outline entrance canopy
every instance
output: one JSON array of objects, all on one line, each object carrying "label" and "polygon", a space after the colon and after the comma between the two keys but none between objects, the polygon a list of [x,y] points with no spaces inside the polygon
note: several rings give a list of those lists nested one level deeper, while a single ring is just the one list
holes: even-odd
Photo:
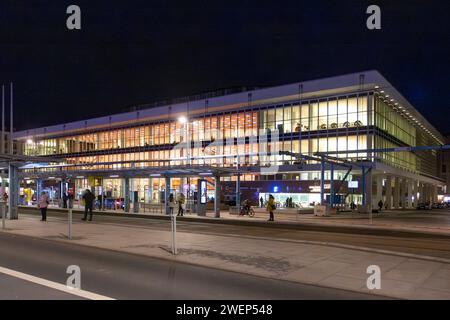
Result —
[{"label": "entrance canopy", "polygon": [[10,164],[17,166],[20,166],[41,163],[58,163],[64,161],[61,159],[56,159],[45,157],[35,156],[19,155],[13,154],[15,155],[7,154],[0,154],[0,167],[7,169]]}]

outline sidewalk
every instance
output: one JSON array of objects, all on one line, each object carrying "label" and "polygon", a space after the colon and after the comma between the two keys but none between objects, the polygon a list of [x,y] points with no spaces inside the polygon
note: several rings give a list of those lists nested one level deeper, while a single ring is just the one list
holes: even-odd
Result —
[{"label": "sidewalk", "polygon": [[[226,210],[221,211],[220,219],[215,218],[213,212],[207,212],[205,217],[201,217],[195,214],[186,214],[182,219],[193,219],[199,221],[206,219],[210,222],[233,224],[244,224],[248,225],[295,228],[301,226],[318,226],[336,228],[350,228],[369,231],[385,230],[389,232],[403,231],[416,233],[435,234],[446,236],[450,236],[450,210],[440,209],[429,211],[405,210],[395,210],[383,212],[382,214],[373,214],[372,220],[368,214],[348,213],[343,213],[326,217],[318,217],[311,214],[299,214],[288,211],[278,210],[275,214],[276,223],[267,223],[268,214],[263,208],[255,208],[255,217],[241,216],[231,214]],[[94,211],[98,214],[104,214],[121,216],[148,217],[160,218],[168,216],[160,213],[126,213],[121,210],[106,210],[104,211]],[[49,210],[54,210],[66,213],[67,209],[62,209],[55,207],[50,207]],[[30,210],[37,210],[36,207],[20,207],[21,209]],[[83,208],[73,208],[74,212],[83,212]]]},{"label": "sidewalk", "polygon": [[[161,223],[167,223],[167,231],[157,230],[146,227],[129,226],[96,222],[84,222],[74,218],[73,230],[74,240],[67,240],[67,221],[63,218],[49,217],[47,222],[40,222],[38,216],[22,214],[19,220],[8,220],[6,232],[10,233],[78,244],[171,260],[260,276],[328,287],[338,288],[384,296],[409,299],[450,299],[450,264],[374,252],[310,244],[304,242],[243,237],[238,237],[231,235],[210,235],[181,232],[177,232],[178,256],[173,256],[170,252],[170,222],[161,220]],[[381,269],[381,290],[367,290],[366,283],[368,276],[365,271],[369,265],[378,265]]]}]

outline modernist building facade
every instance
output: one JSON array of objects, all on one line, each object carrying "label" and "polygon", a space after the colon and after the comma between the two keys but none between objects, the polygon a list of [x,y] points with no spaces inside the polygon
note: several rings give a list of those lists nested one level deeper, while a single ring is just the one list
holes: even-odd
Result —
[{"label": "modernist building facade", "polygon": [[[131,112],[46,127],[15,132],[14,138],[18,140],[23,154],[45,156],[62,160],[58,165],[45,164],[41,167],[20,169],[26,186],[37,179],[57,190],[59,178],[71,182],[69,188],[78,195],[84,188],[96,188],[112,199],[136,190],[138,202],[157,203],[164,201],[163,192],[166,188],[166,181],[161,174],[172,168],[195,166],[205,168],[206,172],[195,177],[172,176],[169,191],[189,193],[195,190],[197,178],[208,178],[207,168],[229,169],[221,178],[221,201],[232,200],[238,179],[241,198],[266,199],[270,192],[282,205],[288,197],[298,206],[307,206],[320,201],[321,164],[313,158],[322,153],[354,164],[361,164],[370,169],[365,176],[367,204],[376,205],[380,199],[388,208],[413,207],[420,201],[436,201],[439,188],[445,184],[438,176],[437,152],[433,150],[416,152],[370,152],[374,149],[411,146],[444,145],[444,138],[377,70],[358,73],[223,95],[200,96],[157,106],[143,107]],[[324,194],[330,193],[331,183],[335,193],[340,195],[339,201],[360,203],[362,199],[362,175],[358,165],[351,168],[342,164],[334,166],[332,184],[330,165],[325,163]],[[207,194],[214,198],[213,178]]]}]

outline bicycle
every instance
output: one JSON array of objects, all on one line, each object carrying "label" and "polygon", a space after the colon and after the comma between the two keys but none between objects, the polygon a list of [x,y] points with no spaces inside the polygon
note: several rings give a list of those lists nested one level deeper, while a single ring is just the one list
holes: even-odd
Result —
[{"label": "bicycle", "polygon": [[251,207],[247,210],[246,211],[245,206],[241,206],[240,210],[240,214],[238,214],[242,216],[244,215],[248,215],[250,217],[254,217],[255,213],[253,208],[250,206]]}]

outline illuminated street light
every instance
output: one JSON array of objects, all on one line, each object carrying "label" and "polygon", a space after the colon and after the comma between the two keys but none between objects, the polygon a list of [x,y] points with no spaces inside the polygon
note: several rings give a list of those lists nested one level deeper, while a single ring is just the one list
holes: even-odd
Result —
[{"label": "illuminated street light", "polygon": [[182,116],[178,118],[179,123],[183,124],[187,123],[187,118],[183,116]]}]

